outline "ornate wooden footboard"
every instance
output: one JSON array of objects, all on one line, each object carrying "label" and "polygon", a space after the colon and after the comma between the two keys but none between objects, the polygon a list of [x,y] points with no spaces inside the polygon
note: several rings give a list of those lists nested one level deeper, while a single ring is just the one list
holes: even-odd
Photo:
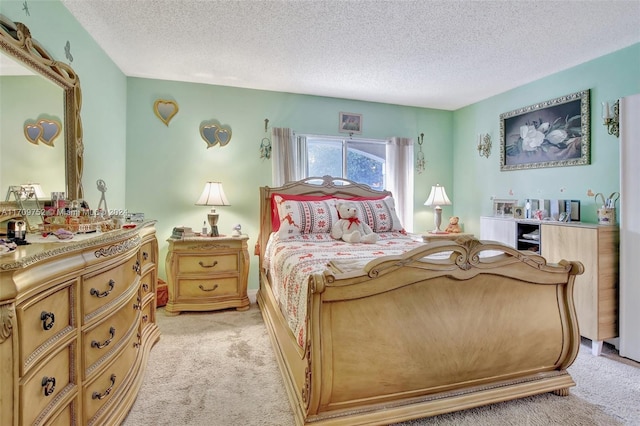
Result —
[{"label": "ornate wooden footboard", "polygon": [[[322,273],[311,276],[307,312],[307,341],[303,347],[298,345],[282,314],[269,284],[268,271],[261,267],[261,280],[258,300],[270,336],[298,424],[330,424],[334,425],[385,424],[445,413],[546,392],[568,395],[568,389],[575,384],[565,369],[575,360],[579,347],[579,334],[572,296],[575,275],[583,272],[582,263],[565,261],[548,265],[542,257],[517,251],[501,244],[472,240],[426,244],[403,255],[381,257],[370,262],[362,269],[334,262]],[[482,257],[483,251],[503,252],[498,256]]]}]

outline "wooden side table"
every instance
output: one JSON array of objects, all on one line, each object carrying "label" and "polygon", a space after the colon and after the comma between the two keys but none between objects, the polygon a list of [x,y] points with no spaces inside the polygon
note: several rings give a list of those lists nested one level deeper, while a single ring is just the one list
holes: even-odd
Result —
[{"label": "wooden side table", "polygon": [[207,311],[234,307],[238,310],[248,310],[250,302],[247,295],[249,267],[248,236],[244,235],[237,237],[190,237],[182,239],[168,238],[169,245],[166,261],[168,288],[168,299],[165,310],[168,315],[177,315],[183,311]]},{"label": "wooden side table", "polygon": [[473,238],[475,234],[469,233],[431,233],[427,232],[421,234],[423,242],[431,242],[449,240],[455,240],[461,237]]}]

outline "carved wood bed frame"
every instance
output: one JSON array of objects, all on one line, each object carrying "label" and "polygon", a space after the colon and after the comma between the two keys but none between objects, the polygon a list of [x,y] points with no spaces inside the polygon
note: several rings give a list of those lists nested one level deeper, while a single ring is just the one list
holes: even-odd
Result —
[{"label": "carved wood bed frame", "polygon": [[[399,256],[380,257],[368,263],[363,270],[340,272],[329,270],[311,276],[307,312],[307,343],[303,349],[298,344],[276,302],[260,255],[260,286],[257,299],[271,339],[297,423],[326,425],[386,424],[435,415],[548,392],[566,396],[574,382],[566,370],[577,357],[580,339],[573,301],[574,276],[584,271],[582,263],[565,261],[549,265],[541,256],[518,251],[493,241],[462,240],[426,244]],[[256,254],[264,250],[271,230],[271,193],[342,196],[378,196],[389,194],[341,179],[312,178],[275,188],[260,187],[261,227]],[[496,256],[479,256],[486,250],[502,252]],[[441,258],[428,260],[425,256],[439,254]]]}]

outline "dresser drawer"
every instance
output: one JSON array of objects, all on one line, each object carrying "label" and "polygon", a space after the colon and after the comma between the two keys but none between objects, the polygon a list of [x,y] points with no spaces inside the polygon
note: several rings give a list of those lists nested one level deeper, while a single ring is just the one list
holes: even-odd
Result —
[{"label": "dresser drawer", "polygon": [[231,254],[209,255],[180,255],[178,259],[178,270],[180,274],[211,274],[231,272],[237,272],[238,268],[238,253],[229,253]]},{"label": "dresser drawer", "polygon": [[[23,378],[21,384],[20,396],[21,416],[21,424],[30,424],[39,423],[40,418],[57,409],[56,403],[64,401],[64,394],[78,391],[73,379],[75,375],[73,371],[76,352],[76,344],[74,340],[44,362],[40,363],[38,368],[32,373]],[[43,413],[46,409],[47,413]]]},{"label": "dresser drawer", "polygon": [[238,288],[238,277],[224,277],[222,278],[200,279],[178,279],[178,298],[197,298],[216,297],[228,295],[236,295],[239,293]]},{"label": "dresser drawer", "polygon": [[81,296],[82,312],[84,322],[88,321],[105,305],[113,301],[119,296],[127,290],[134,281],[140,269],[140,265],[137,256],[133,256],[126,261],[103,272],[92,275],[83,276]]},{"label": "dresser drawer", "polygon": [[75,399],[69,403],[58,413],[50,420],[45,424],[48,426],[67,426],[71,425],[78,424],[76,403]]},{"label": "dresser drawer", "polygon": [[145,328],[155,323],[155,305],[151,299],[150,301],[143,306],[140,327],[140,331],[143,332]]},{"label": "dresser drawer", "polygon": [[119,393],[121,387],[127,378],[128,374],[133,374],[131,371],[136,359],[139,345],[133,345],[138,340],[137,333],[132,333],[122,350],[116,355],[113,363],[109,365],[106,369],[84,387],[83,400],[85,422],[82,424],[93,424],[97,420],[95,417],[102,406]]},{"label": "dresser drawer", "polygon": [[46,353],[47,349],[55,346],[55,342],[65,337],[76,328],[76,322],[73,313],[73,295],[76,281],[71,281],[51,291],[37,295],[19,306],[17,310],[18,321],[21,325],[20,340],[20,361],[21,375],[23,375],[35,361]]},{"label": "dresser drawer", "polygon": [[155,283],[154,281],[155,275],[154,271],[150,271],[143,276],[140,281],[140,291],[141,299],[143,300],[150,294],[155,294]]},{"label": "dresser drawer", "polygon": [[136,320],[138,311],[134,305],[139,305],[137,291],[126,303],[110,316],[91,328],[83,331],[83,363],[85,374],[85,378],[89,376],[94,369],[101,363],[108,361],[108,356],[116,350],[121,343],[122,339],[126,336],[132,328],[137,328]]},{"label": "dresser drawer", "polygon": [[155,252],[156,254],[155,245],[155,241],[148,241],[142,245],[139,251],[140,261],[141,266],[144,271],[144,267],[148,264],[157,264],[157,260],[155,258]]}]

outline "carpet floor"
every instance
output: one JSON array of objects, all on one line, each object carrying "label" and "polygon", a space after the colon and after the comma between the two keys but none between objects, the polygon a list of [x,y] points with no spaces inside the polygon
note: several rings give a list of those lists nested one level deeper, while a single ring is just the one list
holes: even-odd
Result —
[{"label": "carpet floor", "polygon": [[[213,426],[289,426],[295,423],[280,373],[267,332],[258,307],[252,303],[250,311],[240,312],[232,310],[214,312],[186,313],[172,317],[166,316],[163,307],[158,310],[157,319],[162,337],[152,350],[142,386],[136,401],[123,425],[128,426],[166,425]],[[591,425],[602,426],[623,425],[640,426],[640,364],[618,356],[614,348],[606,344],[602,355],[596,358],[591,354],[590,341],[584,340],[577,359],[568,370],[578,386],[571,388],[569,397],[560,397],[549,393],[433,417],[410,421],[398,424],[404,426],[437,425],[473,426],[520,425],[524,426],[549,425]]]}]

